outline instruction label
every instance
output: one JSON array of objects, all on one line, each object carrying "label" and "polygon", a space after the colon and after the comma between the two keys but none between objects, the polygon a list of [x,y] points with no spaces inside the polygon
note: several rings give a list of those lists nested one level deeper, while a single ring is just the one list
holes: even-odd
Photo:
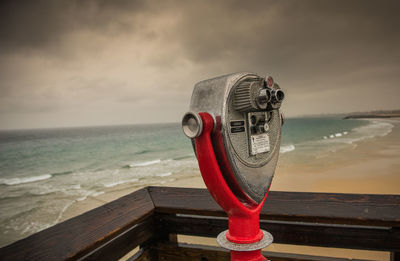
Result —
[{"label": "instruction label", "polygon": [[250,141],[251,145],[251,154],[254,155],[261,153],[268,152],[270,151],[270,143],[268,134],[260,134],[258,135],[251,135]]}]

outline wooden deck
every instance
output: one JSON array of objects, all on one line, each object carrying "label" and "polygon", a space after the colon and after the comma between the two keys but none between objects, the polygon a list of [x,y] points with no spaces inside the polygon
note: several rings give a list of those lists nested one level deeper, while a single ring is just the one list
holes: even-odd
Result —
[{"label": "wooden deck", "polygon": [[[214,260],[229,260],[229,253],[218,247],[178,243],[175,239],[177,234],[184,235],[215,237],[228,226],[226,215],[214,201],[206,189],[173,188],[165,187],[147,187],[47,229],[0,249],[0,260],[118,260],[139,245],[141,250],[128,260],[197,260],[201,261]],[[322,193],[282,192],[271,191],[261,212],[260,221],[261,227],[273,234],[275,243],[371,250],[390,251],[392,260],[400,260],[400,195],[373,195]],[[273,260],[322,260],[330,261],[351,259],[330,258],[326,257],[267,252],[263,254]]]}]

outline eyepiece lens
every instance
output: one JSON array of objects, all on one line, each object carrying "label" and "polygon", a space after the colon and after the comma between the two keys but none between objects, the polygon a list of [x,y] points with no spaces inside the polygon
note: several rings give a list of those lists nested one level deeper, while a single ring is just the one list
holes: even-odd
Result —
[{"label": "eyepiece lens", "polygon": [[284,98],[284,92],[280,90],[277,90],[275,93],[275,97],[278,102],[281,102]]},{"label": "eyepiece lens", "polygon": [[195,132],[196,132],[196,131],[198,127],[198,125],[195,119],[194,118],[190,118],[188,121],[187,125],[190,130],[190,131]]},{"label": "eyepiece lens", "polygon": [[267,104],[270,100],[271,96],[271,91],[268,89],[262,89],[259,91],[258,100],[259,105],[263,107],[266,106],[266,102]]},{"label": "eyepiece lens", "polygon": [[190,138],[194,138],[199,136],[201,134],[202,130],[202,123],[201,119],[198,114],[190,113],[185,114],[182,120],[182,129],[185,135]]}]

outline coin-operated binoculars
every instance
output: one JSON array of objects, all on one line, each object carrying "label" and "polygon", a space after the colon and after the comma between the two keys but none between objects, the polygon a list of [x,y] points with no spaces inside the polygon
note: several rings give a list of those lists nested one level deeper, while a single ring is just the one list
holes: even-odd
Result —
[{"label": "coin-operated binoculars", "polygon": [[273,177],[279,154],[283,118],[279,111],[282,102],[284,98],[284,93],[271,77],[266,78],[250,73],[236,73],[199,82],[195,86],[191,98],[190,111],[184,115],[182,122],[182,128],[185,134],[192,140],[201,173],[208,190],[216,201],[229,216],[229,230],[223,232],[218,235],[217,240],[222,247],[231,250],[231,260],[266,260],[261,254],[261,249],[272,243],[273,239],[271,234],[259,228],[259,215],[266,198]]}]

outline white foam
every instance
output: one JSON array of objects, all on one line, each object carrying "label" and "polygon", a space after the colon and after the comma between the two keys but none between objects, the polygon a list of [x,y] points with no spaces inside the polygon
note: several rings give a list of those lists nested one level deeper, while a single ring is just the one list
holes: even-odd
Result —
[{"label": "white foam", "polygon": [[281,154],[286,153],[292,151],[296,150],[295,149],[295,146],[292,144],[288,145],[282,146],[280,148],[280,153],[283,153]]},{"label": "white foam", "polygon": [[372,138],[378,136],[382,137],[388,135],[392,130],[394,126],[394,125],[390,123],[385,121],[375,120],[370,120],[370,124],[355,128],[352,130],[355,132],[362,135],[365,138]]},{"label": "white foam", "polygon": [[75,189],[76,190],[81,189],[81,185],[79,184],[71,186],[71,189]]},{"label": "white foam", "polygon": [[131,183],[136,182],[140,179],[135,178],[134,179],[126,180],[122,180],[106,184],[103,184],[105,185],[103,186],[108,188],[123,184],[127,183]]},{"label": "white foam", "polygon": [[116,181],[118,182],[107,183],[109,184],[104,184],[104,188],[105,187],[109,188],[112,187],[125,183],[124,181]]},{"label": "white foam", "polygon": [[161,163],[161,159],[157,159],[157,160],[148,161],[142,162],[140,162],[129,164],[129,167],[140,167],[147,166],[155,164]]},{"label": "white foam", "polygon": [[87,197],[88,196],[84,196],[76,199],[78,201],[82,201],[86,199]]},{"label": "white foam", "polygon": [[72,202],[67,203],[60,212],[57,218],[53,224],[51,225],[54,225],[60,222],[64,213],[74,202],[75,201],[70,201]]},{"label": "white foam", "polygon": [[45,174],[45,175],[34,176],[30,177],[18,178],[4,179],[0,179],[0,184],[11,185],[16,185],[21,184],[34,182],[44,180],[49,179],[53,176],[49,174]]},{"label": "white foam", "polygon": [[94,191],[88,190],[84,190],[82,191],[81,191],[83,195],[83,196],[76,199],[76,201],[82,201],[86,199],[88,199],[86,198],[94,193],[96,192]]},{"label": "white foam", "polygon": [[53,185],[45,184],[37,184],[37,185],[32,188],[31,188],[29,192],[34,195],[44,195],[53,193],[58,192],[61,190],[60,188],[52,186]]},{"label": "white foam", "polygon": [[172,172],[166,172],[168,173],[164,173],[156,174],[156,176],[161,177],[166,177],[172,175]]},{"label": "white foam", "polygon": [[105,193],[106,192],[101,191],[99,192],[95,192],[90,196],[96,197]]},{"label": "white foam", "polygon": [[[331,134],[328,136],[331,140],[325,142],[332,142],[337,143],[335,142],[351,144],[366,139],[377,137],[382,137],[388,135],[393,129],[394,125],[386,121],[380,120],[368,120],[370,123],[366,125],[354,128],[351,132],[346,131],[340,132],[342,133]],[[326,136],[324,136],[324,140],[326,140]],[[340,138],[341,139],[335,139],[333,138]],[[348,135],[345,138],[344,135]]]},{"label": "white foam", "polygon": [[[25,228],[19,233],[22,235],[26,234],[24,233],[28,233],[30,234],[38,232],[54,225],[56,223],[50,223],[44,224],[40,222],[27,222],[22,225],[22,228]],[[13,230],[19,230],[19,226],[15,227],[13,227]]]}]

